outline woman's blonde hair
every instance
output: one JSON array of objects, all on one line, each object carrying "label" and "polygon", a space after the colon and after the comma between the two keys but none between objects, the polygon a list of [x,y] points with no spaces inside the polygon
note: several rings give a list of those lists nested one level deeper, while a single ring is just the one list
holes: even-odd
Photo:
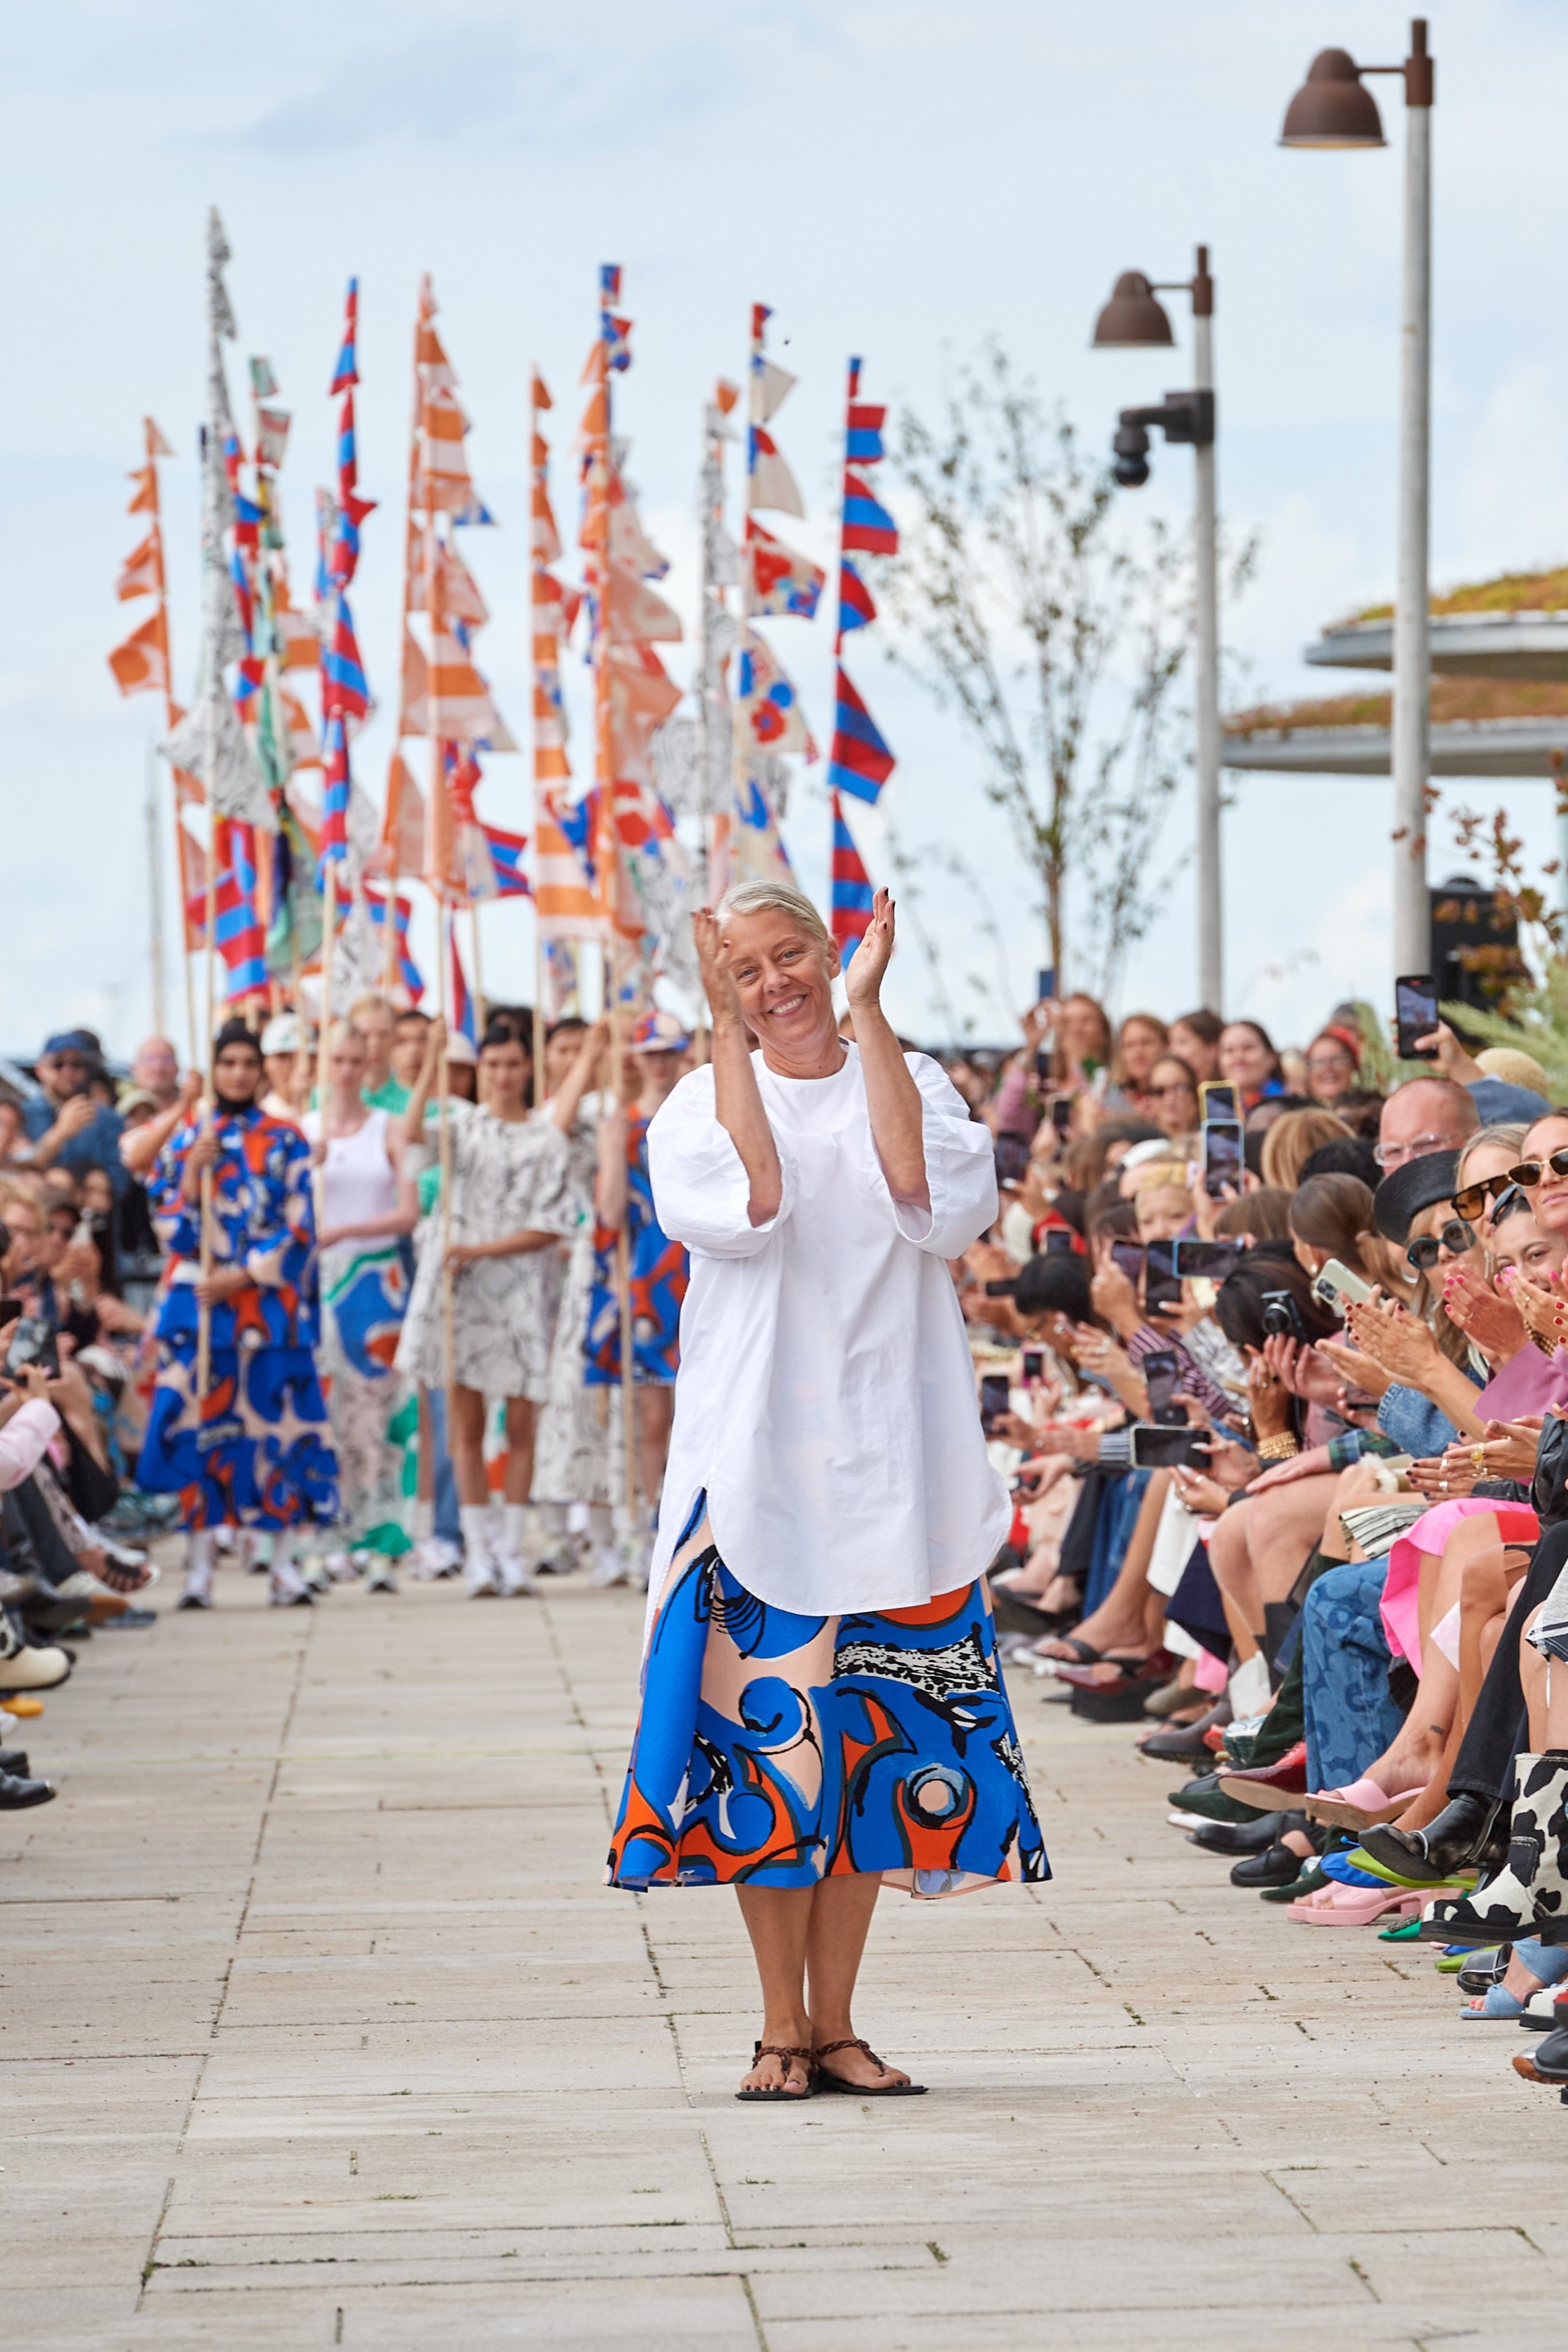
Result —
[{"label": "woman's blonde hair", "polygon": [[1322,1108],[1305,1108],[1282,1113],[1268,1128],[1262,1147],[1262,1171],[1264,1185],[1294,1192],[1302,1165],[1311,1153],[1331,1140],[1352,1136],[1352,1129],[1333,1113]]},{"label": "woman's blonde hair", "polygon": [[803,893],[790,885],[775,881],[750,880],[733,886],[723,894],[714,913],[721,923],[726,916],[742,916],[774,910],[790,916],[825,950],[831,950],[833,943],[822,918],[813,902]]}]

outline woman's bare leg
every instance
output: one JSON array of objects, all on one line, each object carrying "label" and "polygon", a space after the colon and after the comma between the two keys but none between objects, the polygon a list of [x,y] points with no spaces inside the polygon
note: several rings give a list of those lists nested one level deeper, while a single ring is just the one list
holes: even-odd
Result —
[{"label": "woman's bare leg", "polygon": [[647,1384],[637,1387],[638,1423],[639,1471],[643,1503],[650,1515],[658,1507],[665,1471],[673,1418],[675,1387]]},{"label": "woman's bare leg", "polygon": [[489,1500],[483,1454],[485,1419],[485,1399],[481,1392],[458,1384],[449,1392],[448,1439],[459,1503],[464,1507],[483,1506]]},{"label": "woman's bare leg", "polygon": [[[879,1874],[858,1874],[825,1878],[817,1886],[813,1902],[806,1955],[813,2044],[818,2048],[830,2042],[853,2039],[852,2001],[864,1947],[882,1881]],[[827,2065],[834,2074],[858,2085],[872,2086],[910,2078],[890,2065],[881,2074],[861,2051],[845,2050],[834,2053]]]},{"label": "woman's bare leg", "polygon": [[[1320,1548],[1327,1512],[1337,1503],[1337,1474],[1327,1473],[1302,1478],[1253,1496],[1248,1508],[1248,1543],[1253,1571],[1261,1604],[1277,1604],[1286,1601],[1313,1550]],[[1265,1624],[1260,1608],[1253,1629],[1261,1635]]]},{"label": "woman's bare leg", "polygon": [[527,1504],[531,1491],[535,1439],[535,1406],[526,1398],[508,1398],[505,1402],[505,1426],[509,1449],[504,1477],[504,1499],[509,1504]]},{"label": "woman's bare leg", "polygon": [[[787,2048],[812,2047],[814,2038],[805,2000],[806,1958],[814,1906],[821,1887],[782,1889],[740,1885],[736,1889],[742,1917],[751,1939],[762,1989],[763,2006],[763,2043]],[[786,2088],[804,2096],[807,2072],[803,2063],[764,2056],[747,2071],[742,2088]]]},{"label": "woman's bare leg", "polygon": [[[1152,1646],[1145,1637],[1147,1573],[1170,1481],[1168,1471],[1152,1473],[1117,1579],[1102,1603],[1079,1623],[1076,1638],[1098,1649],[1141,1654]],[[1047,1640],[1036,1645],[1040,1654],[1070,1660],[1077,1654],[1067,1643]]]}]

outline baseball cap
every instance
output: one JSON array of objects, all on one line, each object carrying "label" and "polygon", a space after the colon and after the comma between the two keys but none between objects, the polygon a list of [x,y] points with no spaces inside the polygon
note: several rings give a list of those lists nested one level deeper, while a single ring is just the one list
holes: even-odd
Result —
[{"label": "baseball cap", "polygon": [[292,1013],[281,1013],[269,1019],[263,1029],[260,1044],[261,1054],[268,1056],[299,1052],[305,1039],[299,1015]]},{"label": "baseball cap", "polygon": [[682,1052],[689,1046],[691,1039],[676,1015],[660,1008],[654,1008],[643,1015],[634,1028],[628,1048],[633,1053]]},{"label": "baseball cap", "polygon": [[102,1049],[97,1036],[86,1029],[76,1029],[56,1034],[48,1038],[42,1048],[42,1056],[53,1056],[64,1054],[75,1054],[95,1063],[101,1061]]}]

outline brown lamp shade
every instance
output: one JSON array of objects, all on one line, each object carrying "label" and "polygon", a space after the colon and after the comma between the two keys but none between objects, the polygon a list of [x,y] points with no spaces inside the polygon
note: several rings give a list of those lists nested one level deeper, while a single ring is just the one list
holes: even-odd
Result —
[{"label": "brown lamp shade", "polygon": [[1281,146],[1314,148],[1381,147],[1386,144],[1377,104],[1363,83],[1353,59],[1343,49],[1331,48],[1321,51],[1311,63],[1306,81],[1289,101],[1279,142]]},{"label": "brown lamp shade", "polygon": [[1168,316],[1153,294],[1148,278],[1139,271],[1122,273],[1117,279],[1111,299],[1098,315],[1090,347],[1170,347],[1174,340]]}]

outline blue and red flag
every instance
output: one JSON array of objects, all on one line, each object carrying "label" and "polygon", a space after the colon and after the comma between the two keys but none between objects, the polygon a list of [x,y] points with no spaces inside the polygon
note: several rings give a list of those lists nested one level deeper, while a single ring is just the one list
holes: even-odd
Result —
[{"label": "blue and red flag", "polygon": [[845,551],[851,549],[890,555],[898,552],[900,537],[892,518],[874,497],[868,484],[847,465],[844,478],[843,519],[841,545]]},{"label": "blue and red flag", "polygon": [[347,599],[340,593],[335,594],[332,625],[329,635],[323,639],[320,664],[323,713],[345,718],[363,719],[369,708],[368,688]]},{"label": "blue and red flag", "polygon": [[822,569],[782,541],[749,514],[745,525],[746,551],[752,568],[748,610],[753,614],[791,614],[810,619],[814,616],[826,576]]},{"label": "blue and red flag", "polygon": [[527,848],[527,836],[513,834],[480,822],[479,826],[487,846],[499,897],[531,896],[531,887],[522,860]]},{"label": "blue and red flag", "polygon": [[873,804],[896,763],[894,758],[841,664],[837,672],[836,729],[831,748],[827,780],[830,789],[845,791]]},{"label": "blue and red flag", "polygon": [[[411,901],[400,894],[394,901],[397,966],[399,978],[411,1003],[418,1003],[424,992],[423,978],[409,951],[408,932],[411,915]],[[384,934],[386,917],[386,898],[367,882],[364,886],[365,905],[373,928]]]},{"label": "blue and red flag", "polygon": [[850,465],[868,466],[881,461],[885,455],[882,433],[886,414],[886,406],[859,404],[851,399],[847,415],[846,457]]},{"label": "blue and red flag", "polygon": [[830,926],[833,938],[840,949],[841,965],[846,967],[870,924],[874,900],[874,887],[845,821],[838,793],[832,793],[833,837],[830,895]]},{"label": "blue and red flag", "polygon": [[450,1034],[463,1035],[477,1051],[479,1043],[475,1005],[467,983],[455,929],[448,919],[448,939],[450,960],[450,984],[448,1023]]},{"label": "blue and red flag", "polygon": [[619,265],[600,265],[601,306],[600,316],[600,335],[606,347],[605,364],[610,368],[624,372],[632,363],[628,340],[632,321],[612,313],[620,298],[621,271]]},{"label": "blue and red flag", "polygon": [[348,856],[347,821],[352,785],[345,720],[335,710],[327,717],[323,731],[324,775],[324,807],[317,872],[318,887],[324,887],[327,862],[341,863]]},{"label": "blue and red flag", "polygon": [[847,558],[841,560],[840,572],[838,629],[839,637],[853,630],[868,625],[877,618],[877,609],[869,590],[858,569]]},{"label": "blue and red flag", "polygon": [[349,279],[346,297],[344,335],[330,388],[330,395],[334,395],[359,382],[357,368],[357,310],[358,282],[356,277]]},{"label": "blue and red flag", "polygon": [[[226,968],[226,998],[231,1001],[268,991],[266,934],[258,911],[258,874],[254,826],[240,820],[218,818],[214,850],[218,867],[215,896],[216,918],[215,944]],[[185,908],[187,935],[205,945],[207,901],[205,889],[191,895]]]}]

